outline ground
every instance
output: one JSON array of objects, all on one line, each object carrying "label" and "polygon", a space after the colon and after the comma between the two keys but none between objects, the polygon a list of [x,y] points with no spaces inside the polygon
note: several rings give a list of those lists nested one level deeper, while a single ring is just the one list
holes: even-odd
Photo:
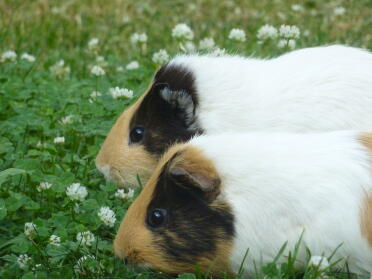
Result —
[{"label": "ground", "polygon": [[[372,0],[344,1],[324,1],[320,0],[296,1],[287,0],[237,1],[202,0],[194,1],[109,0],[47,1],[2,0],[0,4],[0,250],[0,278],[162,278],[166,275],[126,267],[112,255],[112,240],[124,214],[133,199],[132,193],[118,192],[115,184],[105,181],[95,168],[94,159],[105,137],[118,115],[146,89],[157,67],[170,56],[195,49],[201,52],[228,53],[267,58],[298,48],[337,43],[372,49]],[[291,278],[302,276],[306,278],[347,277],[346,273],[339,273],[318,267],[309,267],[305,270],[295,269],[291,256],[287,264],[278,266],[274,263],[258,271],[257,278]],[[180,275],[183,279],[203,276],[197,273]],[[180,22],[188,25],[179,27],[172,31]],[[265,23],[274,26],[260,29]],[[234,27],[241,30],[230,32]],[[289,28],[281,25],[295,26]]]}]

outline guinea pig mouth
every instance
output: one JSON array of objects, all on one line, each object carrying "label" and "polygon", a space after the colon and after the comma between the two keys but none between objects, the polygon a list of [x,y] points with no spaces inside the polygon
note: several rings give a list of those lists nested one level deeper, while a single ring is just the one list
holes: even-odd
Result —
[{"label": "guinea pig mouth", "polygon": [[141,262],[131,263],[130,261],[123,259],[123,263],[126,267],[128,269],[132,271],[143,272],[156,272],[156,270],[154,267],[147,263]]},{"label": "guinea pig mouth", "polygon": [[115,181],[116,182],[121,186],[124,186],[125,179],[123,177],[120,172],[120,170],[113,167],[110,173],[111,174],[110,176],[111,180]]},{"label": "guinea pig mouth", "polygon": [[148,272],[149,271],[154,272],[156,271],[150,264],[142,262],[132,263],[129,261],[125,259],[123,259],[123,263],[129,270],[136,271],[144,271]]},{"label": "guinea pig mouth", "polygon": [[131,188],[135,188],[138,187],[139,183],[138,180],[137,175],[132,175],[130,174],[124,177],[121,170],[114,167],[112,167],[111,174],[111,180],[117,183],[119,187]]},{"label": "guinea pig mouth", "polygon": [[110,167],[109,165],[105,165],[101,166],[97,165],[97,168],[101,174],[105,177],[106,180],[112,180],[111,178],[110,171]]}]

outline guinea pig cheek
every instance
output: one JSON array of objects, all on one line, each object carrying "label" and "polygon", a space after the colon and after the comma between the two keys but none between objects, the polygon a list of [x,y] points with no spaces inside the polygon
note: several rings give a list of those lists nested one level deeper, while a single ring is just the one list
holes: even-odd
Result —
[{"label": "guinea pig cheek", "polygon": [[158,161],[155,157],[150,154],[144,149],[143,145],[127,145],[127,143],[123,143],[123,148],[118,157],[112,164],[112,168],[111,173],[113,180],[117,182],[121,186],[138,186],[137,176],[139,177],[143,185],[147,182],[151,174],[154,170]]}]

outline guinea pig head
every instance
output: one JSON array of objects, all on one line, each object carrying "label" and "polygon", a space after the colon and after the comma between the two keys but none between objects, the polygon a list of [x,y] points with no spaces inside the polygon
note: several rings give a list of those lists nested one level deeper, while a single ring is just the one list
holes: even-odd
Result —
[{"label": "guinea pig head", "polygon": [[162,154],[167,150],[169,146],[177,142],[185,142],[195,135],[203,132],[198,125],[196,116],[197,102],[193,74],[184,67],[173,65],[165,65],[156,74],[153,82],[148,91],[121,115],[112,128],[105,141],[96,159],[96,166],[107,178],[116,181],[120,186],[127,187],[137,186],[137,175],[145,184],[158,163]]},{"label": "guinea pig head", "polygon": [[201,151],[192,146],[176,145],[167,152],[141,193],[128,210],[124,219],[121,224],[114,241],[115,254],[133,264],[146,267],[172,274],[195,271],[197,265],[203,270],[209,270],[213,273],[225,272],[230,273],[229,260],[232,247],[234,232],[234,218],[229,204],[224,201],[222,191],[223,184],[212,162],[201,153]]}]

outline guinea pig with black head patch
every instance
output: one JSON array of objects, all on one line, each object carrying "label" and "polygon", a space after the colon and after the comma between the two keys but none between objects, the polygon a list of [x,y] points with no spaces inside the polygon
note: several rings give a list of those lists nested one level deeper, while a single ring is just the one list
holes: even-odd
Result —
[{"label": "guinea pig with black head patch", "polygon": [[344,267],[346,258],[350,272],[366,274],[372,270],[372,133],[363,133],[351,131],[339,131],[314,134],[259,133],[200,136],[186,143],[173,146],[163,157],[141,193],[128,210],[117,233],[114,243],[115,254],[131,263],[172,274],[194,271],[197,264],[204,270],[210,268],[215,275],[220,272],[237,273],[247,250],[249,255],[243,265],[248,275],[254,274],[255,268],[273,261],[286,241],[286,249],[277,263],[287,262],[288,251],[292,251],[302,236],[297,261],[299,265],[307,262],[306,246],[315,255],[330,257],[334,252],[333,261],[340,260],[335,267]]},{"label": "guinea pig with black head patch", "polygon": [[108,178],[118,182],[119,186],[132,187],[137,185],[137,175],[145,184],[160,158],[169,146],[177,142],[185,142],[196,135],[229,132],[243,132],[264,130],[273,132],[287,131],[304,133],[314,131],[326,131],[346,129],[372,130],[372,54],[365,50],[342,46],[328,46],[297,50],[271,60],[261,60],[236,56],[180,55],[161,68],[156,74],[148,91],[120,116],[108,135],[96,159],[97,168]]}]

